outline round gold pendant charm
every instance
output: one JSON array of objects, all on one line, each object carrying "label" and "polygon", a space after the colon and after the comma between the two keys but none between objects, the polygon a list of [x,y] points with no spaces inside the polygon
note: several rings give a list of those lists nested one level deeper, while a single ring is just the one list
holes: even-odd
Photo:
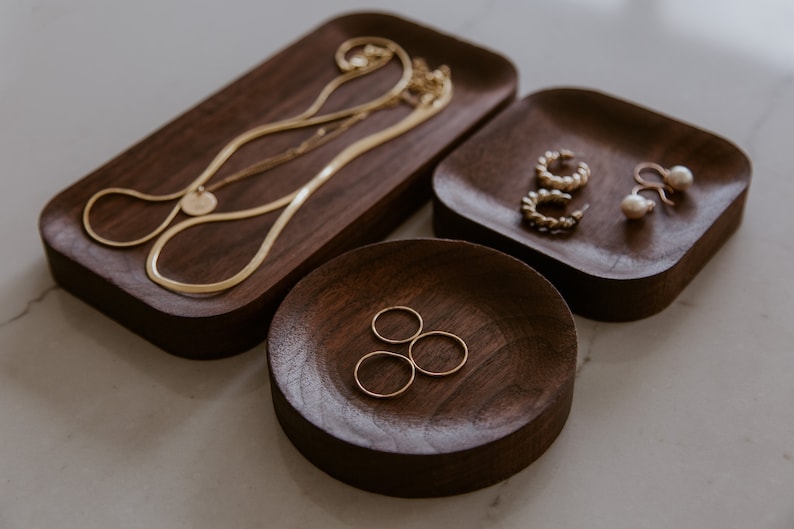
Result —
[{"label": "round gold pendant charm", "polygon": [[205,190],[200,191],[193,191],[187,194],[182,198],[181,205],[182,211],[188,215],[193,216],[202,216],[210,213],[217,207],[217,199],[214,194]]}]

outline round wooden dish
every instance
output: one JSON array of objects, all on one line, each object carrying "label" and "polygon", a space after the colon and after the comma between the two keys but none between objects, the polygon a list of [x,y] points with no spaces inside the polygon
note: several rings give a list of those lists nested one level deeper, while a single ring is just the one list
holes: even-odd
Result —
[{"label": "round wooden dish", "polygon": [[[572,398],[577,350],[575,326],[569,308],[551,284],[527,265],[505,254],[472,243],[433,239],[416,239],[381,243],[363,247],[333,259],[304,278],[286,297],[273,318],[268,339],[270,378],[276,416],[290,440],[311,462],[334,477],[362,489],[401,497],[425,497],[458,494],[491,485],[523,469],[549,447],[567,420]],[[406,392],[392,399],[378,399],[365,395],[356,385],[353,373],[357,361],[370,351],[385,350],[407,355],[408,344],[387,344],[377,338],[370,327],[374,315],[381,309],[398,305],[410,306],[423,316],[425,331],[441,330],[457,334],[468,345],[469,357],[461,371],[439,379],[419,374]],[[406,362],[380,360],[367,363],[361,379],[379,392],[400,387],[409,379],[410,365]],[[448,344],[429,341],[420,361],[437,372],[454,365],[463,353],[450,339]],[[411,336],[417,325],[408,312],[393,312],[378,320],[378,330],[390,336]]]}]

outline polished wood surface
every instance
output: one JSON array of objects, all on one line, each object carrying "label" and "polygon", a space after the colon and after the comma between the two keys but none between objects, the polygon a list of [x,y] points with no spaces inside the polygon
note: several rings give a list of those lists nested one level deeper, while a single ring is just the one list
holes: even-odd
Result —
[{"label": "polished wood surface", "polygon": [[[53,276],[62,286],[170,353],[193,358],[213,358],[239,353],[264,339],[271,314],[290,287],[314,267],[350,248],[381,239],[430,197],[430,170],[449,151],[514,97],[517,76],[511,63],[499,55],[388,14],[351,14],[327,22],[55,197],[41,213],[40,229]],[[243,284],[215,295],[184,295],[160,288],[147,278],[143,265],[151,243],[123,250],[102,246],[88,237],[81,223],[82,208],[94,192],[115,185],[155,194],[171,193],[191,183],[229,139],[254,126],[299,114],[316,98],[322,86],[339,74],[333,56],[338,46],[350,37],[373,35],[394,39],[413,56],[425,58],[432,68],[446,63],[451,68],[455,92],[451,104],[442,113],[412,131],[356,159],[320,188],[283,231],[264,264]],[[233,275],[253,256],[278,212],[256,218],[195,228],[170,241],[159,262],[160,270],[169,277],[186,282],[214,282]],[[261,175],[254,176],[219,190],[219,212],[255,207],[297,189],[311,178],[345,145],[394,123],[409,111],[406,104],[376,113],[327,145]],[[173,204],[160,207],[117,196],[96,203],[91,222],[103,235],[119,239],[134,238],[156,226]],[[383,70],[345,85],[333,95],[324,111],[346,107],[375,98],[392,86],[401,73],[395,61]],[[238,152],[213,180],[301,142],[312,132],[295,131],[253,142]]]},{"label": "polished wood surface", "polygon": [[[434,227],[439,236],[460,238],[492,246],[524,260],[546,276],[559,289],[574,312],[598,320],[615,321],[634,320],[654,314],[668,306],[740,224],[751,175],[750,161],[736,146],[712,134],[676,120],[598,92],[575,89],[551,89],[529,95],[506,110],[440,164],[434,176]],[[540,154],[565,147],[580,154],[593,171],[588,184],[575,192],[566,209],[548,208],[543,213],[555,217],[590,205],[578,226],[568,233],[541,233],[526,225],[520,212],[521,198],[537,186],[534,167]],[[656,209],[641,220],[627,221],[620,210],[620,201],[634,188],[633,169],[637,163],[651,160],[666,167],[682,164],[694,171],[695,184],[685,192],[670,195],[676,206],[662,205],[656,195]],[[570,175],[573,163],[559,172]]]},{"label": "polished wood surface", "polygon": [[[467,242],[432,239],[416,239],[381,243],[353,250],[321,266],[296,285],[275,314],[268,339],[268,354],[274,407],[281,425],[295,446],[313,463],[336,478],[366,490],[403,497],[439,496],[466,492],[493,484],[521,470],[542,454],[558,435],[568,416],[572,400],[577,352],[576,332],[570,310],[549,282],[525,264],[500,252]],[[376,399],[361,392],[354,382],[353,369],[360,357],[374,350],[386,350],[406,355],[410,344],[388,344],[378,339],[370,327],[373,316],[382,309],[397,305],[412,307],[423,317],[425,330],[440,330],[456,334],[469,346],[469,360],[456,374],[437,378],[419,374],[405,393],[390,399]],[[367,386],[381,393],[403,386],[410,374],[407,364],[381,359],[360,376]],[[420,352],[417,362],[437,372],[455,366],[462,351],[452,343],[437,342]],[[417,329],[417,319],[405,311],[379,317],[378,328],[386,337],[408,337]]]}]

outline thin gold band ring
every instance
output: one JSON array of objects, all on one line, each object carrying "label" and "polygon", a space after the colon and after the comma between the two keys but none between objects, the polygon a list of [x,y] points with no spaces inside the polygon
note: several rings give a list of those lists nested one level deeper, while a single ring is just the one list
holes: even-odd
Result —
[{"label": "thin gold band ring", "polygon": [[[406,357],[397,353],[382,350],[371,352],[361,357],[356,364],[354,370],[354,376],[357,386],[365,393],[370,396],[377,398],[388,398],[395,397],[407,391],[415,379],[417,369],[413,361]],[[408,382],[396,391],[389,393],[377,393],[366,388],[361,381],[359,377],[359,371],[362,364],[367,360],[377,356],[382,356],[395,357],[402,361],[406,362],[410,366],[411,374]]]},{"label": "thin gold band ring", "polygon": [[[398,344],[410,342],[418,337],[422,333],[423,325],[423,321],[421,315],[415,310],[406,306],[392,306],[381,310],[373,317],[371,325],[372,330],[379,339],[387,343],[394,344]],[[378,331],[376,326],[378,318],[382,315],[391,311],[403,311],[411,313],[418,320],[419,326],[416,332],[407,338],[401,339],[389,338],[385,337]]]},{"label": "thin gold band ring", "polygon": [[[468,348],[464,340],[455,334],[444,331],[436,330],[424,333],[417,336],[410,342],[408,357],[418,371],[428,376],[439,377],[450,375],[460,370],[466,364],[468,357]],[[450,338],[460,344],[463,349],[463,356],[461,361],[453,368],[449,370],[439,372],[427,370],[419,366],[413,355],[413,350],[416,343],[422,339],[431,336],[442,336]]]}]

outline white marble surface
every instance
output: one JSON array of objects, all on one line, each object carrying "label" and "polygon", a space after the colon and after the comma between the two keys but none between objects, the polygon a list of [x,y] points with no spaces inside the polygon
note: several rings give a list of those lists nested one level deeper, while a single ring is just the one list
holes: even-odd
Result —
[{"label": "white marble surface", "polygon": [[[293,0],[280,7],[260,1],[142,0],[128,3],[85,0],[4,0],[0,6],[0,231],[3,243],[0,319],[0,528],[10,529],[334,527],[581,528],[793,528],[794,522],[794,313],[792,271],[794,104],[794,7],[788,0],[743,2],[598,0],[430,2],[423,0],[375,2]],[[366,493],[338,482],[313,467],[292,447],[275,421],[267,382],[264,345],[231,359],[204,363],[170,357],[53,285],[37,234],[37,215],[50,197],[316,25],[340,13],[369,7],[395,12],[501,52],[514,61],[520,73],[520,95],[559,84],[592,87],[664,112],[733,140],[754,160],[754,177],[742,227],[667,310],[646,320],[614,325],[577,318],[581,358],[574,403],[568,423],[553,447],[530,467],[503,483],[463,496],[429,500],[403,500]],[[395,236],[431,235],[429,206],[407,223]]]}]

